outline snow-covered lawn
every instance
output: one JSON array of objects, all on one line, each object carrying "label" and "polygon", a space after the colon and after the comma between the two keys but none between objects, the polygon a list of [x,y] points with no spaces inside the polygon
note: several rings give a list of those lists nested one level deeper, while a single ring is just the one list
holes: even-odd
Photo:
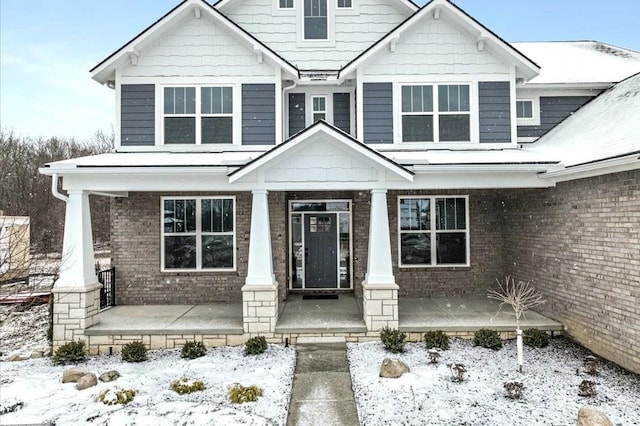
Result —
[{"label": "snow-covered lawn", "polygon": [[[640,425],[640,376],[625,371],[613,364],[603,361],[599,365],[599,373],[596,377],[584,373],[582,362],[589,352],[563,338],[556,338],[544,349],[525,348],[525,369],[523,373],[517,373],[515,342],[506,342],[503,348],[497,351],[476,347],[469,341],[451,339],[449,351],[443,351],[438,364],[430,364],[424,344],[415,343],[407,344],[405,354],[387,353],[380,342],[348,344],[348,354],[355,397],[360,420],[363,425],[574,425],[579,408],[586,405],[593,406],[607,414],[615,425]],[[398,379],[380,378],[379,371],[383,358],[401,358],[412,370]],[[512,400],[505,397],[504,382],[518,381],[524,384],[522,400]],[[463,383],[452,383],[451,373],[446,363],[463,363],[467,370]],[[578,386],[584,379],[596,381],[596,397],[578,397]]]},{"label": "snow-covered lawn", "polygon": [[[15,412],[0,416],[0,424],[43,424],[142,425],[285,425],[295,365],[295,349],[271,344],[266,352],[257,356],[243,356],[244,347],[211,348],[204,357],[193,360],[181,359],[179,350],[148,351],[149,359],[141,363],[125,363],[118,355],[93,357],[75,366],[98,375],[116,369],[122,376],[115,381],[108,383],[99,382],[97,386],[81,391],[76,390],[75,383],[62,384],[62,371],[73,366],[54,366],[49,358],[0,364],[0,410],[23,401],[23,407]],[[228,387],[237,382],[244,386],[257,385],[265,390],[256,403],[232,404],[227,398]],[[108,406],[95,400],[102,389],[116,388],[135,389],[139,392],[129,405]],[[201,380],[206,384],[206,390],[181,396],[169,389],[171,381],[185,377]]]}]

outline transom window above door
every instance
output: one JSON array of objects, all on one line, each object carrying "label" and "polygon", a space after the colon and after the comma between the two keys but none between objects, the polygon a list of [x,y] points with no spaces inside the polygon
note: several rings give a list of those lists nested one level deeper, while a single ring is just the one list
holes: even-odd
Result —
[{"label": "transom window above door", "polygon": [[233,88],[228,86],[208,86],[206,87],[164,87],[163,94],[163,124],[164,144],[228,144],[233,143]]},{"label": "transom window above door", "polygon": [[470,84],[442,84],[440,85],[401,85],[401,114],[402,142],[471,142],[471,111]]}]

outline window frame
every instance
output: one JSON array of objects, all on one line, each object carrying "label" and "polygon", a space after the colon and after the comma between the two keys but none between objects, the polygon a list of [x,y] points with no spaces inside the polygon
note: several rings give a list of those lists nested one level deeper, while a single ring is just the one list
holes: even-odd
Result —
[{"label": "window frame", "polygon": [[[350,10],[354,8],[354,1],[356,0],[336,0],[336,9],[339,10]],[[340,2],[343,1],[350,1],[350,6],[340,6]]]},{"label": "window frame", "polygon": [[[276,6],[277,10],[285,11],[290,10],[294,10],[295,6],[295,0],[290,0],[291,1],[291,6],[282,6],[282,2],[283,0],[275,0],[276,2]],[[284,0],[286,2],[290,1],[288,0]]]},{"label": "window frame", "polygon": [[[540,125],[540,101],[538,96],[532,96],[528,97],[516,97],[516,100],[514,102],[515,113],[518,126],[535,126]],[[532,117],[524,118],[526,117],[517,117],[518,110],[517,106],[518,102],[522,102],[524,101],[528,101],[532,103]]]},{"label": "window frame", "polygon": [[[301,36],[303,41],[308,42],[326,42],[331,39],[330,30],[330,8],[331,4],[329,0],[301,0],[302,8],[301,6],[302,20],[302,32]],[[312,1],[324,2],[325,4],[326,15],[324,16],[326,25],[326,38],[306,38],[306,24],[307,18],[321,18],[323,15],[313,16],[314,15],[307,16],[305,9],[305,1]],[[313,6],[310,7],[313,9]]]},{"label": "window frame", "polygon": [[[233,195],[205,195],[195,196],[186,195],[182,196],[160,196],[160,244],[161,248],[160,257],[160,270],[164,273],[203,272],[211,271],[220,272],[233,272],[237,270],[237,208],[236,197]],[[165,204],[169,200],[196,200],[195,217],[195,221],[196,227],[195,231],[180,233],[166,233],[164,226]],[[196,268],[165,268],[165,236],[194,236],[196,241]],[[202,200],[231,200],[233,212],[233,223],[231,232],[202,232]],[[232,245],[233,263],[232,267],[208,267],[206,268],[202,267],[202,237],[209,235],[232,235]]]},{"label": "window frame", "polygon": [[[311,122],[313,125],[316,121],[320,121],[315,119],[315,114],[323,114],[324,116],[323,120],[329,122],[328,118],[329,116],[329,108],[328,95],[318,95],[312,94],[310,96]],[[322,99],[324,102],[324,110],[315,110],[315,99]]]},{"label": "window frame", "polygon": [[[470,220],[469,195],[449,194],[443,195],[408,195],[398,196],[397,203],[397,257],[398,267],[402,269],[429,268],[462,268],[471,266],[470,255]],[[465,205],[465,224],[466,226],[464,230],[438,230],[436,224],[436,199],[464,199]],[[430,226],[429,230],[401,230],[401,224],[402,215],[401,210],[401,200],[414,199],[429,200]],[[465,234],[465,243],[466,241],[465,254],[466,262],[453,264],[437,264],[437,233],[456,233]],[[402,238],[403,234],[425,234],[429,234],[432,243],[430,248],[431,260],[431,264],[402,264]]]},{"label": "window frame", "polygon": [[[439,81],[437,82],[403,82],[398,84],[398,95],[396,99],[399,129],[398,135],[399,139],[399,143],[408,145],[421,144],[462,144],[477,143],[477,132],[474,130],[477,123],[476,117],[477,113],[477,98],[476,83],[467,81],[462,82],[456,81]],[[469,140],[449,141],[440,141],[440,117],[450,115],[464,115],[469,117]],[[404,133],[403,118],[406,116],[421,116],[424,115],[432,115],[433,140],[407,141],[404,140]],[[440,105],[439,92],[440,88],[446,86],[467,86],[469,95],[469,104],[468,111],[441,111]],[[427,111],[417,112],[412,111],[408,112],[403,111],[403,92],[405,87],[424,87],[431,87],[432,91],[432,112]]]},{"label": "window frame", "polygon": [[[237,85],[233,84],[216,83],[212,84],[169,84],[159,85],[159,90],[161,98],[159,105],[161,113],[161,119],[159,125],[161,146],[180,147],[203,146],[227,146],[238,145],[242,142],[237,130],[239,119],[238,106],[241,101],[238,97]],[[192,114],[167,114],[164,109],[165,95],[165,88],[195,88],[195,112]],[[165,132],[165,117],[194,117],[195,121],[195,139],[194,143],[167,143]],[[202,143],[202,119],[211,117],[230,117],[232,121],[231,126],[231,141],[222,143]],[[231,113],[202,113],[202,88],[231,88]]]}]

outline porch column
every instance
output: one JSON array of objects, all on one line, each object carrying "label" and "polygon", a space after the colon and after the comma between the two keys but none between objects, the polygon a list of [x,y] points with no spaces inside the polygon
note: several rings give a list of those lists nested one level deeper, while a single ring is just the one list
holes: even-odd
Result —
[{"label": "porch column", "polygon": [[95,271],[95,263],[88,192],[80,190],[69,190],[66,205],[63,247],[61,266],[58,280],[54,284],[52,291],[54,299],[53,314],[53,344],[54,348],[70,341],[83,339],[85,329],[99,322],[100,288]]},{"label": "porch column", "polygon": [[244,332],[255,335],[273,334],[278,316],[278,302],[277,297],[278,287],[273,270],[273,264],[269,213],[268,194],[267,190],[253,190],[252,195],[252,205],[247,276],[242,290],[243,298],[243,322]]},{"label": "porch column", "polygon": [[379,332],[383,327],[398,328],[398,290],[393,273],[387,204],[386,189],[372,189],[371,194],[371,204],[368,253],[367,272],[363,284],[363,313],[368,332]]}]

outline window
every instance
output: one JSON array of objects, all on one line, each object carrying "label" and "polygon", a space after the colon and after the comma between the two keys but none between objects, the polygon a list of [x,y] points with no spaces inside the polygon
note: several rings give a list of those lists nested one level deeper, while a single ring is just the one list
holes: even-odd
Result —
[{"label": "window", "polygon": [[278,7],[281,9],[290,9],[294,7],[294,0],[279,0]]},{"label": "window", "polygon": [[313,121],[314,123],[320,120],[326,120],[327,114],[327,100],[325,96],[312,96],[312,105]]},{"label": "window", "polygon": [[200,87],[198,91],[196,87],[164,87],[164,144],[227,144],[233,142],[233,92],[232,87]]},{"label": "window", "polygon": [[235,269],[235,199],[218,197],[197,197],[195,198],[164,198],[162,208],[163,212],[162,245],[162,265],[164,270],[186,270],[223,269]]},{"label": "window", "polygon": [[337,7],[340,8],[352,8],[352,0],[337,0]]},{"label": "window", "polygon": [[328,27],[327,0],[304,0],[304,40],[328,40]]},{"label": "window", "polygon": [[399,197],[399,252],[400,266],[438,266],[469,265],[469,237],[467,203],[469,197]]},{"label": "window", "polygon": [[533,110],[534,106],[533,105],[533,100],[516,100],[516,105],[517,119],[534,119]]},{"label": "window", "polygon": [[461,85],[420,85],[402,86],[401,94],[402,100],[401,112],[402,116],[402,142],[471,142],[470,86],[466,84]]}]

